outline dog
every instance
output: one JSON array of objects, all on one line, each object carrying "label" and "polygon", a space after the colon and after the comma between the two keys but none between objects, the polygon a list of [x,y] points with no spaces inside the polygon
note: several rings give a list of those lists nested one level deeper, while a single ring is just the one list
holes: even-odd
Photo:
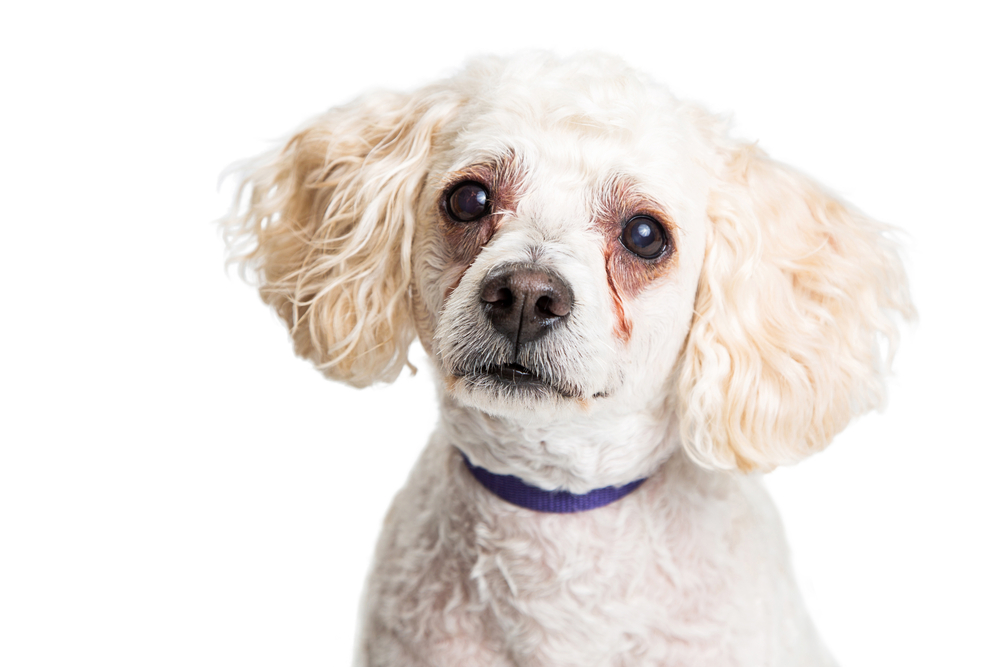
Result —
[{"label": "dog", "polygon": [[410,93],[373,92],[312,119],[279,150],[242,165],[240,190],[224,230],[232,253],[289,329],[295,350],[331,379],[360,387],[397,378],[416,337],[433,362],[442,420],[385,520],[363,601],[356,664],[366,667],[834,665],[809,619],[793,578],[780,522],[759,474],[818,452],[854,417],[882,405],[900,320],[913,315],[903,266],[888,230],[751,144],[729,137],[726,123],[611,57],[592,53],[564,59],[533,53],[476,59],[451,78]]}]

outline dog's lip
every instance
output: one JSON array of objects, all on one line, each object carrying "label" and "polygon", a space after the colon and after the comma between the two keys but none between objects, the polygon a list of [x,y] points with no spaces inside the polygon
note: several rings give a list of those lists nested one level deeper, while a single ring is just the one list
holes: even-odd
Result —
[{"label": "dog's lip", "polygon": [[526,390],[536,390],[552,391],[564,398],[579,399],[583,394],[574,388],[564,386],[520,364],[504,362],[465,370],[453,373],[455,377],[468,379],[474,383],[479,379],[484,379],[499,383],[513,388],[522,387]]},{"label": "dog's lip", "polygon": [[502,362],[465,369],[454,374],[458,377],[463,377],[471,379],[480,378],[487,378],[507,384],[549,388],[564,393],[555,383],[526,366],[512,362]]},{"label": "dog's lip", "polygon": [[521,382],[536,381],[541,382],[542,380],[533,372],[529,369],[519,364],[513,363],[505,363],[489,367],[485,369],[484,374],[493,375],[505,380],[516,383]]}]

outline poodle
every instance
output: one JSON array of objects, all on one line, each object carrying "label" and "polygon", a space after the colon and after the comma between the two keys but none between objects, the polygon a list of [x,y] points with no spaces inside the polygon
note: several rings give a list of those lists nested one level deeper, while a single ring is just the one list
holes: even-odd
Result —
[{"label": "poodle", "polygon": [[397,378],[416,337],[432,360],[441,413],[437,429],[386,517],[362,603],[355,663],[363,667],[750,666],[834,664],[808,617],[793,578],[779,517],[761,482],[761,473],[820,451],[856,416],[881,405],[900,320],[913,314],[902,264],[887,228],[840,201],[807,177],[771,159],[758,146],[728,137],[727,124],[607,55],[587,54],[565,59],[535,53],[476,59],[453,77],[409,93],[373,92],[312,119],[281,148],[241,166],[241,187],[224,228],[230,251],[289,329],[294,349],[331,379],[360,387]]}]

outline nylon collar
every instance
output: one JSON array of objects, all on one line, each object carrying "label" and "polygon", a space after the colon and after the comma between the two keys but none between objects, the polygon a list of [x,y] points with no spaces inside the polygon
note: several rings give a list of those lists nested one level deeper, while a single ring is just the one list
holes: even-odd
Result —
[{"label": "nylon collar", "polygon": [[499,475],[472,464],[464,453],[460,452],[467,468],[484,487],[497,496],[512,504],[535,511],[551,513],[571,513],[599,508],[614,502],[636,490],[646,478],[636,480],[619,487],[610,486],[593,490],[583,494],[576,494],[566,491],[548,491],[528,484],[514,475]]}]

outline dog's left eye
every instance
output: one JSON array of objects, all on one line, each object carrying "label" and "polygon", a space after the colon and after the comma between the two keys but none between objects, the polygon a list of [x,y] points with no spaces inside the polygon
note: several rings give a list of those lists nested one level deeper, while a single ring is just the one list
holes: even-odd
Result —
[{"label": "dog's left eye", "polygon": [[669,236],[660,223],[648,216],[636,216],[628,221],[625,225],[620,239],[621,243],[632,253],[644,259],[653,259],[661,255],[669,244]]},{"label": "dog's left eye", "polygon": [[462,222],[471,222],[485,216],[489,211],[489,194],[485,186],[477,182],[469,181],[460,184],[451,190],[446,199],[447,212],[454,220]]}]

